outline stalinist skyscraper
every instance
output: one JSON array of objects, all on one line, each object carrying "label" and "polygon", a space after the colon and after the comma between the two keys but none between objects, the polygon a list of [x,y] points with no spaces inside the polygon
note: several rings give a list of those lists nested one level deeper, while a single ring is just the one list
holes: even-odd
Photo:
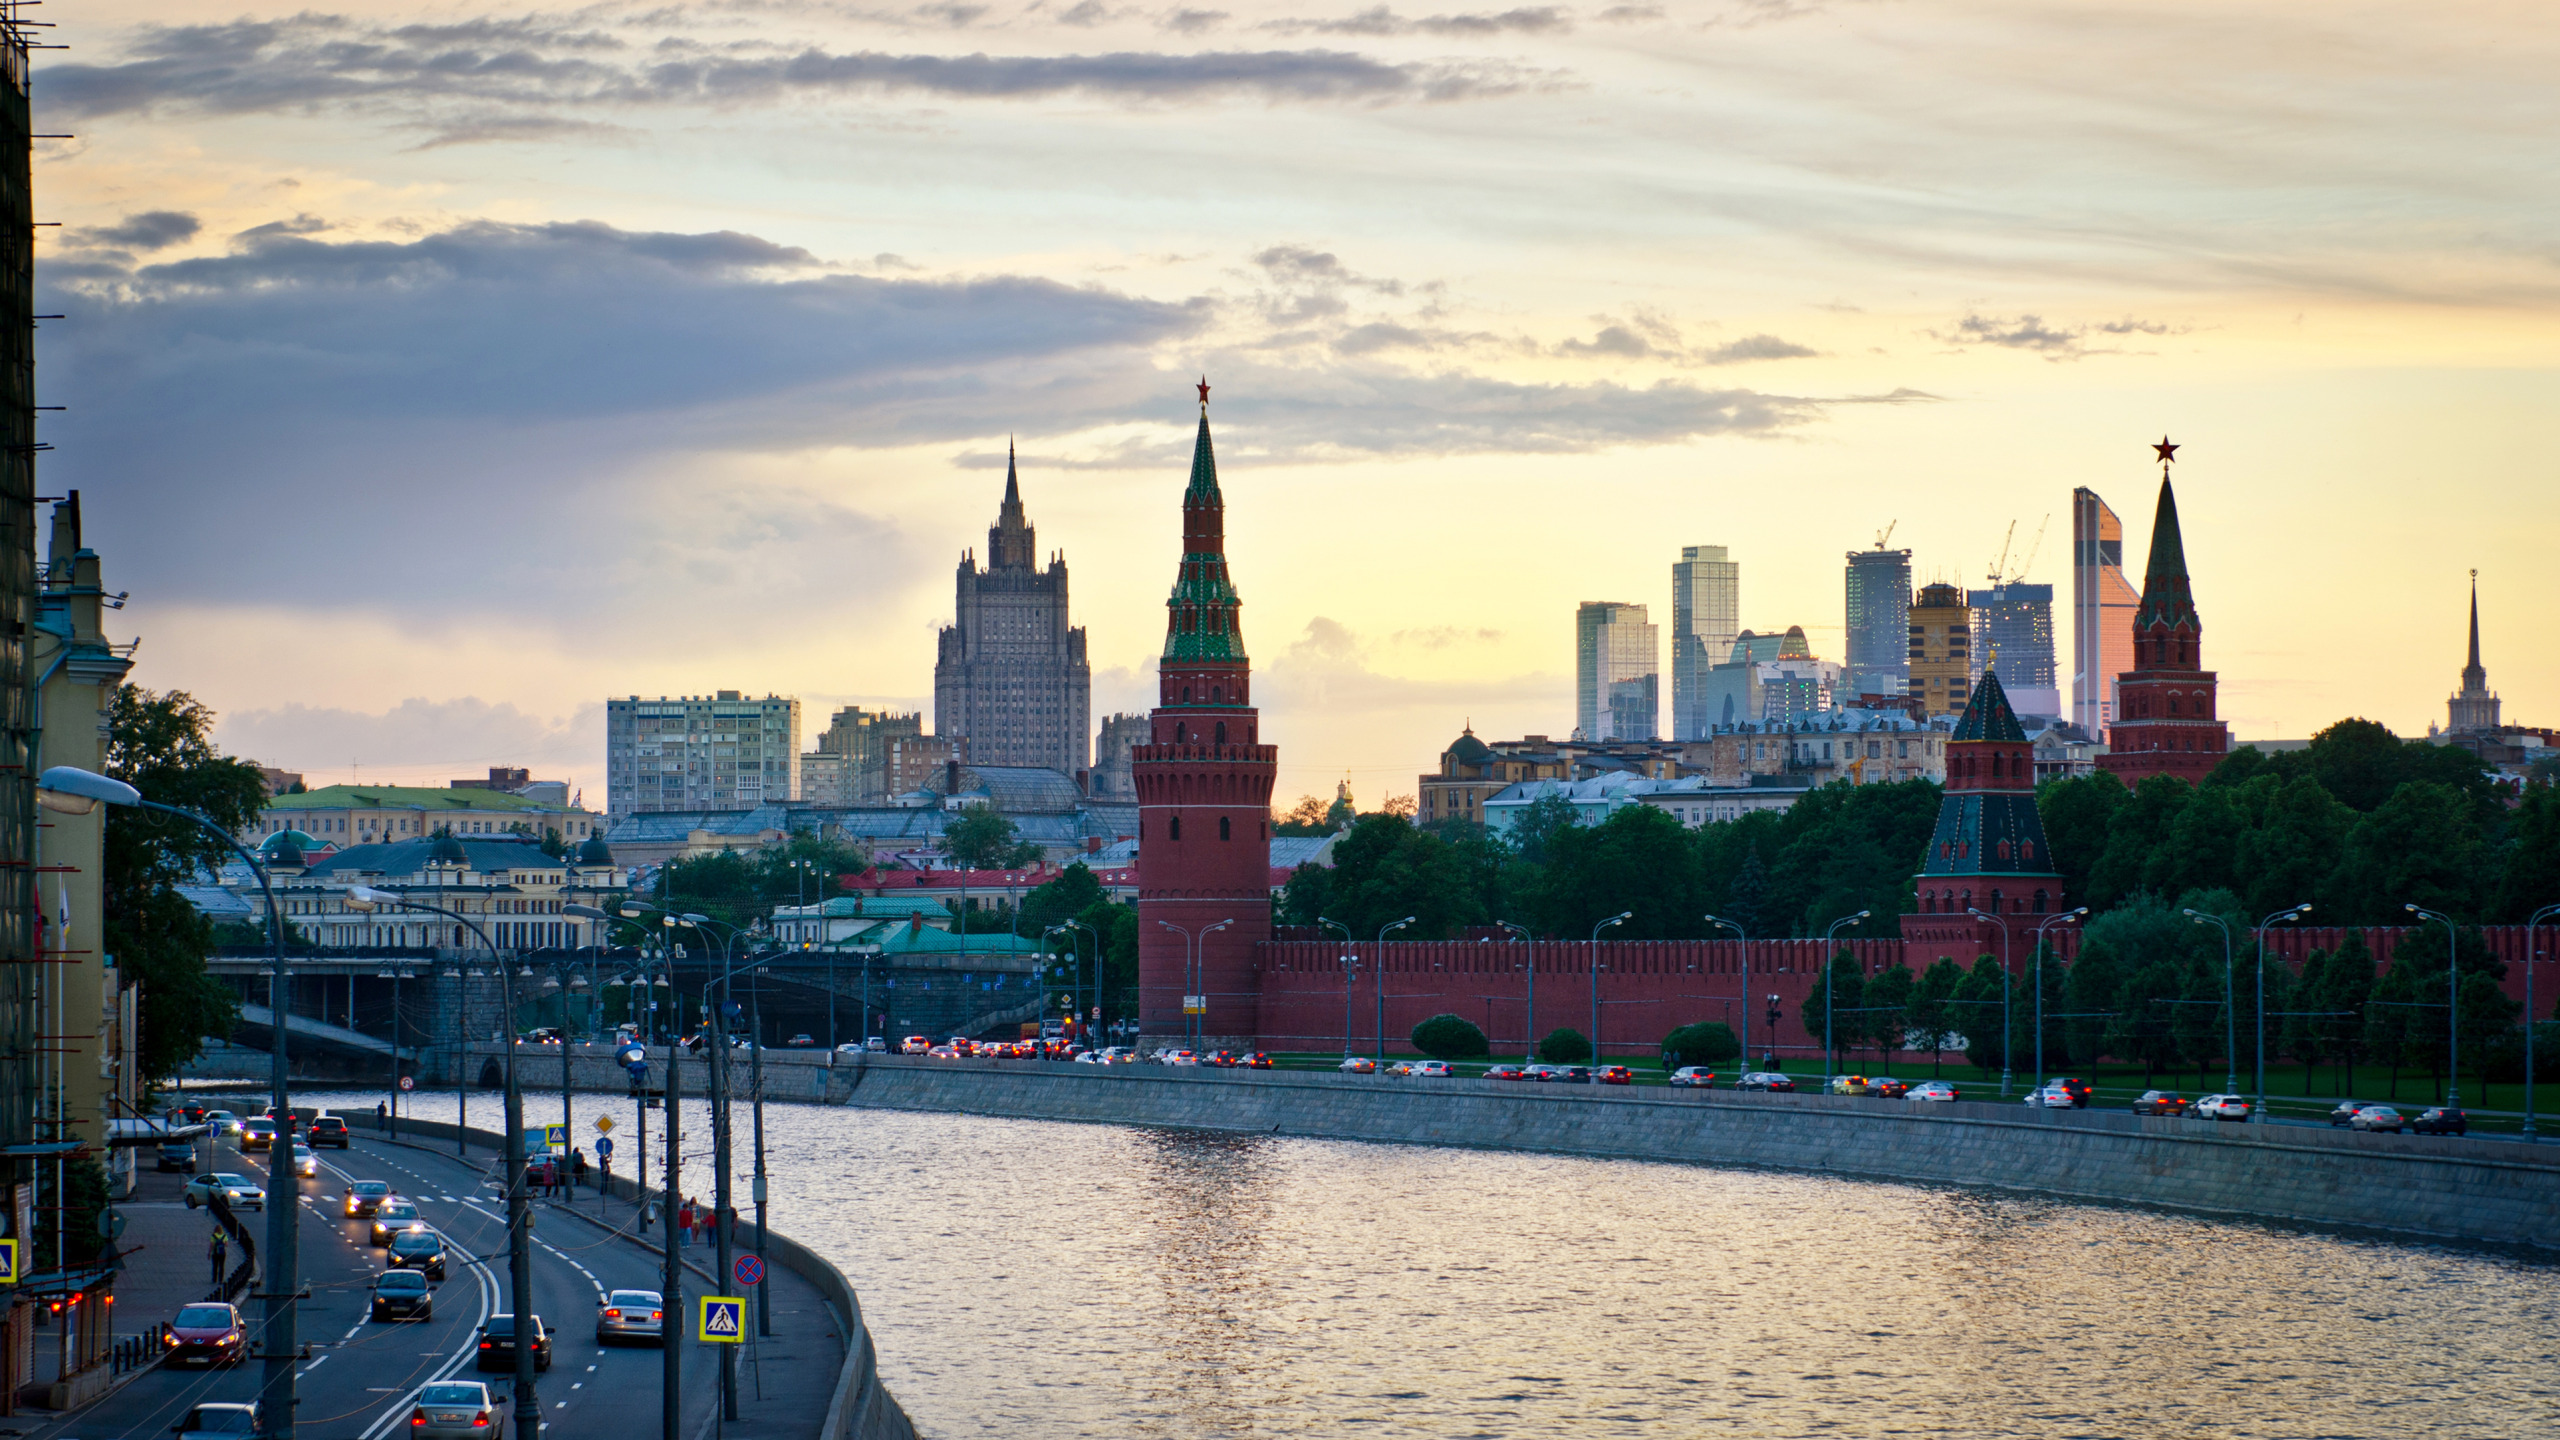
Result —
[{"label": "stalinist skyscraper", "polygon": [[968,762],[978,765],[1044,767],[1080,779],[1090,753],[1090,678],[1084,629],[1070,627],[1068,570],[1062,555],[1053,555],[1044,569],[1037,566],[1034,529],[1027,520],[1010,454],[1007,481],[997,522],[989,531],[987,568],[966,552],[958,564],[954,623],[940,631],[935,681],[935,725],[937,735],[965,738]]}]

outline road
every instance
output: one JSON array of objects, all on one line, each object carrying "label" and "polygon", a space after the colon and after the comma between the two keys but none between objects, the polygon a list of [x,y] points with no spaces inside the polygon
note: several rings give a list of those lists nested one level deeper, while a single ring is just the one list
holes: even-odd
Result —
[{"label": "road", "polygon": [[[349,1151],[320,1150],[318,1177],[304,1181],[299,1270],[311,1293],[299,1308],[299,1331],[311,1357],[300,1369],[297,1434],[310,1440],[381,1440],[405,1433],[416,1389],[431,1380],[481,1378],[511,1389],[512,1373],[475,1373],[478,1324],[491,1312],[507,1310],[504,1208],[496,1181],[483,1171],[485,1151],[470,1158],[360,1138]],[[627,1437],[659,1434],[662,1358],[656,1348],[598,1347],[592,1330],[598,1294],[612,1288],[660,1289],[659,1259],[603,1230],[546,1210],[537,1211],[533,1271],[535,1311],[556,1332],[554,1368],[536,1379],[546,1432],[559,1436]],[[427,1322],[370,1322],[370,1286],[384,1266],[363,1222],[343,1216],[343,1187],[352,1179],[388,1180],[447,1241],[448,1269]],[[93,1408],[31,1433],[32,1440],[91,1440],[107,1436],[165,1436],[192,1404],[256,1399],[262,1366],[254,1359],[229,1371],[156,1369]],[[707,1347],[680,1341],[685,1354],[685,1440],[706,1432],[713,1408],[718,1363]],[[262,1156],[244,1156],[227,1140],[217,1148],[209,1168],[264,1177]],[[264,1241],[264,1217],[243,1212],[252,1235]],[[261,1303],[249,1298],[242,1307],[254,1327]],[[703,1289],[700,1276],[687,1276],[688,1295]]]}]

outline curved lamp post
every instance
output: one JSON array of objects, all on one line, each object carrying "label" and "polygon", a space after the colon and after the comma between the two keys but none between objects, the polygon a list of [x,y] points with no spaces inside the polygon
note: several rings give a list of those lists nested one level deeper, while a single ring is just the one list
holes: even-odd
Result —
[{"label": "curved lamp post", "polygon": [[1591,930],[1589,955],[1590,1003],[1590,1044],[1592,1065],[1596,1068],[1601,1062],[1600,1002],[1598,980],[1601,967],[1597,947],[1599,932],[1616,927],[1632,918],[1632,911],[1623,911],[1596,923]]},{"label": "curved lamp post", "polygon": [[1736,1080],[1737,1088],[1740,1082],[1740,1073],[1749,1071],[1749,1040],[1752,1005],[1752,977],[1747,932],[1741,924],[1712,914],[1707,914],[1703,917],[1710,925],[1733,930],[1741,947],[1741,1007],[1742,1025],[1740,1062]]},{"label": "curved lamp post", "polygon": [[2074,922],[2088,914],[2085,906],[2057,914],[2041,922],[2035,927],[2036,990],[2036,1084],[2039,1091],[2044,1084],[2045,1072],[2043,1049],[2045,1026],[2042,1004],[2041,966],[2045,951],[2045,930],[2052,925]]},{"label": "curved lamp post", "polygon": [[1319,915],[1318,924],[1340,932],[1344,949],[1343,958],[1345,1017],[1343,1058],[1348,1062],[1352,1053],[1350,1034],[1354,978],[1359,960],[1352,948],[1354,943],[1348,927],[1340,922]]},{"label": "curved lamp post", "polygon": [[[534,1318],[528,1197],[524,1172],[522,1096],[517,1074],[516,1003],[514,974],[502,960],[498,965],[507,1017],[504,1074],[505,1137],[502,1165],[508,1217],[511,1304],[517,1327],[515,1349],[515,1427],[519,1433],[536,1434],[543,1420],[536,1388],[533,1347],[527,1342],[527,1327]],[[456,911],[391,892],[358,885],[347,892],[345,904],[359,911],[394,908],[441,915],[467,927],[495,954],[498,949],[481,925]]]},{"label": "curved lamp post", "polygon": [[2251,1123],[2263,1123],[2267,1107],[2265,1068],[2265,931],[2272,924],[2297,919],[2313,910],[2310,902],[2272,913],[2263,918],[2257,927],[2257,966],[2255,1102],[2251,1114]]},{"label": "curved lamp post", "polygon": [[1870,911],[1862,910],[1852,915],[1835,920],[1826,928],[1823,976],[1825,995],[1824,1035],[1826,1055],[1825,1093],[1829,1092],[1831,1076],[1838,1070],[1833,1038],[1833,998],[1836,987],[1833,983],[1834,965],[1833,944],[1837,930],[1843,926],[1862,922],[1870,916]]},{"label": "curved lamp post", "polygon": [[292,1440],[295,1379],[300,1347],[297,1336],[299,1183],[291,1159],[292,1129],[288,1099],[289,972],[279,913],[265,866],[219,823],[197,811],[147,800],[130,784],[73,766],[48,767],[38,778],[37,803],[60,814],[88,814],[100,803],[131,807],[181,818],[212,834],[239,855],[259,881],[265,902],[274,958],[271,979],[271,1103],[284,1128],[280,1153],[270,1153],[266,1203],[268,1257],[262,1291],[264,1314],[260,1344],[263,1366],[259,1397],[262,1414],[274,1418],[268,1432],[279,1440]]},{"label": "curved lamp post", "polygon": [[2448,1033],[2447,1085],[2444,1104],[2449,1109],[2459,1109],[2458,1066],[2458,997],[2459,993],[2458,932],[2452,917],[2411,904],[2404,904],[2405,910],[2425,920],[2441,921],[2446,927],[2448,934]]},{"label": "curved lamp post", "polygon": [[1416,916],[1408,916],[1382,926],[1377,937],[1377,946],[1372,953],[1373,985],[1376,999],[1377,1019],[1377,1062],[1382,1069],[1384,1065],[1384,987],[1383,944],[1387,935],[1416,923]]},{"label": "curved lamp post", "polygon": [[1527,979],[1526,999],[1527,1013],[1524,1022],[1527,1049],[1524,1064],[1536,1062],[1534,1022],[1535,960],[1534,938],[1526,927],[1507,921],[1495,921],[1496,925],[1512,933],[1518,941],[1527,947],[1527,957],[1524,963]]},{"label": "curved lamp post", "polygon": [[[1090,1018],[1079,1017],[1079,1028],[1089,1048],[1091,1039],[1099,1032],[1100,990],[1100,955],[1098,930],[1072,917],[1058,921],[1059,927],[1083,933],[1088,943],[1091,953],[1091,1003]],[[1082,993],[1084,987],[1080,985],[1076,988]]]},{"label": "curved lamp post", "polygon": [[2525,1086],[2525,1114],[2521,1133],[2526,1143],[2535,1143],[2538,1139],[2536,1123],[2534,1059],[2534,1030],[2538,1020],[2534,1012],[2534,970],[2537,957],[2533,942],[2537,927],[2548,918],[2560,915],[2560,905],[2550,905],[2535,911],[2527,920],[2528,944],[2525,965],[2526,973],[2525,996],[2526,1011]]},{"label": "curved lamp post", "polygon": [[2223,918],[2190,908],[2181,911],[2196,924],[2211,924],[2221,932],[2226,956],[2226,989],[2225,1020],[2227,1059],[2228,1066],[2225,1093],[2237,1093],[2236,1054],[2236,1006],[2234,1002],[2231,928]]},{"label": "curved lamp post", "polygon": [[1989,920],[1998,925],[2002,939],[2001,967],[2003,974],[2003,1032],[2001,1094],[2005,1100],[2012,1092],[2012,1041],[2013,1037],[2009,937],[2009,929],[2005,918],[1968,907],[1966,913],[1978,920]]}]

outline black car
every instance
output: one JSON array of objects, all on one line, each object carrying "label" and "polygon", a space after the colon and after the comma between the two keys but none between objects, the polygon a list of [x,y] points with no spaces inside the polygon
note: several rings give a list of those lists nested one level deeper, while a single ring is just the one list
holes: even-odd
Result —
[{"label": "black car", "polygon": [[[479,1370],[513,1370],[517,1351],[516,1318],[512,1314],[492,1314],[480,1329],[476,1365]],[[551,1336],[538,1315],[530,1319],[535,1370],[546,1373],[551,1368],[552,1354]]]},{"label": "black car", "polygon": [[432,1317],[433,1294],[426,1275],[411,1269],[392,1269],[378,1277],[372,1290],[370,1316],[376,1322],[400,1319],[426,1320]]},{"label": "black car", "polygon": [[430,1230],[402,1230],[393,1235],[387,1248],[386,1264],[395,1269],[413,1269],[423,1272],[428,1278],[440,1282],[447,1277],[440,1236]]},{"label": "black car", "polygon": [[343,1150],[349,1148],[351,1139],[348,1125],[342,1117],[324,1114],[311,1120],[307,1128],[306,1141],[311,1147],[332,1146]]},{"label": "black car", "polygon": [[1735,1085],[1737,1090],[1754,1090],[1770,1092],[1792,1092],[1797,1088],[1792,1078],[1782,1073],[1767,1071],[1757,1071],[1744,1074]]},{"label": "black car", "polygon": [[1562,1065],[1556,1074],[1549,1077],[1553,1083],[1591,1083],[1593,1076],[1592,1068],[1587,1065]]},{"label": "black car", "polygon": [[2467,1134],[2467,1114],[2456,1107],[2437,1106],[2426,1109],[2410,1123],[2414,1133],[2463,1135]]},{"label": "black car", "polygon": [[2329,1123],[2334,1127],[2343,1127],[2351,1125],[2357,1112],[2371,1102],[2364,1102],[2348,1099],[2333,1108],[2328,1117]]}]

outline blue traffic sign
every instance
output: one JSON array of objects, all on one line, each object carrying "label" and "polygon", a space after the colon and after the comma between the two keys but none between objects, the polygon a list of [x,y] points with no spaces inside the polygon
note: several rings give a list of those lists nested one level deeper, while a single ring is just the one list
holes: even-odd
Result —
[{"label": "blue traffic sign", "polygon": [[700,1303],[698,1336],[701,1341],[736,1344],[744,1341],[744,1320],[745,1298],[739,1297],[703,1296]]},{"label": "blue traffic sign", "polygon": [[739,1254],[733,1262],[733,1276],[741,1287],[751,1287],[759,1283],[764,1278],[764,1266],[760,1258],[752,1254]]},{"label": "blue traffic sign", "polygon": [[610,1156],[614,1150],[614,1141],[608,1136],[599,1138],[596,1142],[597,1153],[601,1156]]}]

